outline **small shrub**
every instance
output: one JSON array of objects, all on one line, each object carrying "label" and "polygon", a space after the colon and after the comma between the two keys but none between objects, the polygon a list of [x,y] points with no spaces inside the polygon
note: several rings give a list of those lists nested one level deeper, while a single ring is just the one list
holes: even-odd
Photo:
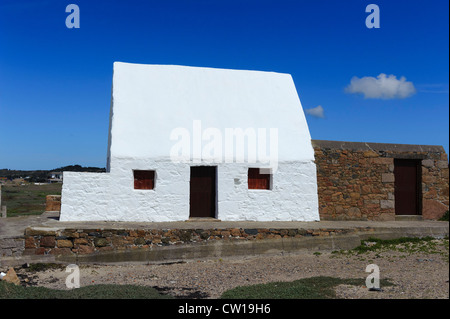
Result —
[{"label": "small shrub", "polygon": [[27,266],[29,267],[25,267],[28,272],[37,272],[44,271],[50,269],[57,269],[55,270],[61,269],[65,269],[66,266],[61,264],[49,263],[32,263]]},{"label": "small shrub", "polygon": [[439,220],[440,221],[449,221],[449,210],[447,210],[444,214]]}]

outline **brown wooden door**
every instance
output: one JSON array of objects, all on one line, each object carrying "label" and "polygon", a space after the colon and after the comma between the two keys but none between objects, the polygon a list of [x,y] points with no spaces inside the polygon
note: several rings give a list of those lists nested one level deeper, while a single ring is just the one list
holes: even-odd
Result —
[{"label": "brown wooden door", "polygon": [[421,198],[420,194],[421,192],[420,188],[421,182],[420,161],[416,160],[396,159],[394,160],[395,194],[395,215],[417,215],[421,214]]},{"label": "brown wooden door", "polygon": [[197,167],[191,167],[190,184],[190,217],[211,217],[215,218],[216,206],[216,167],[208,166],[199,166]]}]

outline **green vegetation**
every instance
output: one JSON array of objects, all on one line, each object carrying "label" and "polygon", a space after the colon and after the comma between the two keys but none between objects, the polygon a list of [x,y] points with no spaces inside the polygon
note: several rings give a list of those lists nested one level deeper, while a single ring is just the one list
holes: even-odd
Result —
[{"label": "green vegetation", "polygon": [[[342,284],[360,286],[365,286],[365,279],[345,279],[321,276],[302,279],[290,282],[277,282],[247,286],[242,286],[231,289],[223,293],[221,297],[223,299],[326,299],[335,298],[335,287]],[[393,285],[387,279],[381,279],[380,286],[386,286]]]},{"label": "green vegetation", "polygon": [[439,220],[440,221],[449,221],[449,210],[447,210],[444,214]]},{"label": "green vegetation", "polygon": [[405,256],[419,253],[432,254],[436,254],[442,256],[448,263],[449,259],[449,241],[448,236],[442,239],[438,239],[431,237],[403,237],[395,239],[385,240],[375,238],[371,238],[361,241],[361,245],[351,250],[334,251],[335,256],[339,254],[346,255],[357,255],[361,256],[369,253],[373,253],[373,257],[377,258],[381,257],[380,253],[387,252],[398,252],[399,254],[397,257],[403,258]]},{"label": "green vegetation", "polygon": [[30,264],[29,264],[27,268],[26,267],[27,272],[36,272],[54,269],[58,269],[62,270],[66,268],[66,266],[62,264],[50,263],[32,263]]},{"label": "green vegetation", "polygon": [[22,215],[37,215],[41,214],[45,211],[46,197],[48,195],[60,195],[61,193],[62,183],[54,183],[50,184],[37,185],[33,184],[15,185],[10,184],[2,186],[2,205],[7,205],[7,217],[10,217]]},{"label": "green vegetation", "polygon": [[375,238],[370,238],[366,240],[361,241],[361,245],[352,250],[359,254],[371,251],[388,250],[394,250],[405,251],[410,250],[411,252],[416,251],[419,247],[423,248],[428,246],[423,244],[431,243],[434,239],[433,237],[426,237],[421,238],[415,237],[404,237],[393,239],[384,240]]},{"label": "green vegetation", "polygon": [[161,294],[155,289],[151,287],[128,285],[94,285],[68,290],[59,290],[42,287],[29,287],[17,286],[13,284],[2,281],[0,281],[0,299],[171,299],[171,296]]}]

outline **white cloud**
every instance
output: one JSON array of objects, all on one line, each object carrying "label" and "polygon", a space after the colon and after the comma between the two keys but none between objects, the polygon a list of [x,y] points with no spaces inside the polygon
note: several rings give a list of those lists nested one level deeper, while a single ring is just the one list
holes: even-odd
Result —
[{"label": "white cloud", "polygon": [[399,79],[394,75],[387,75],[382,73],[376,77],[378,78],[370,77],[371,76],[359,78],[355,76],[351,79],[351,83],[345,88],[347,93],[363,94],[365,98],[380,99],[393,99],[397,98],[401,99],[409,97],[416,93],[416,90],[413,83],[409,81],[403,76]]},{"label": "white cloud", "polygon": [[305,112],[310,115],[316,117],[320,118],[324,118],[324,110],[322,106],[320,105],[317,106],[317,107],[309,109],[306,109]]}]

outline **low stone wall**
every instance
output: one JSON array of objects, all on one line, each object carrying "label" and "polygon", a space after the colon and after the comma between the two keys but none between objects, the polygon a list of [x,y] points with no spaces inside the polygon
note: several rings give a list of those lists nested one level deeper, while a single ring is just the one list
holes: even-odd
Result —
[{"label": "low stone wall", "polygon": [[[214,229],[153,229],[149,230],[137,229],[89,229],[41,230],[33,228],[27,228],[25,232],[25,244],[24,255],[87,255],[105,252],[117,252],[138,249],[151,249],[157,247],[192,244],[197,243],[219,241],[255,241],[269,239],[294,238],[343,235],[357,231],[348,229],[248,229],[236,228]],[[363,232],[370,232],[374,229],[364,227]]]},{"label": "low stone wall", "polygon": [[395,220],[394,171],[394,159],[412,159],[421,160],[422,184],[422,219],[439,219],[449,208],[449,172],[447,155],[441,146],[432,146],[393,144],[323,141],[313,140],[317,173],[319,204],[319,212],[321,220]]},{"label": "low stone wall", "polygon": [[431,236],[437,238],[448,236],[449,230],[448,222],[423,221],[419,223],[398,222],[392,223],[353,222],[345,223],[345,227],[332,225],[328,222],[324,225],[313,224],[300,226],[278,226],[271,228],[253,227],[229,228],[225,225],[220,228],[195,228],[203,226],[195,225],[188,229],[182,228],[165,229],[159,228],[144,228],[126,227],[102,229],[94,228],[62,228],[39,226],[26,228],[23,235],[15,237],[0,237],[0,266],[7,266],[38,262],[81,263],[150,262],[154,263],[230,257],[296,253],[300,251],[321,251],[348,250],[360,245],[362,240],[370,238],[391,239],[403,237],[418,237]]},{"label": "low stone wall", "polygon": [[24,238],[20,237],[15,238],[14,237],[10,238],[0,238],[0,258],[3,257],[19,257],[23,254],[24,248]]},{"label": "low stone wall", "polygon": [[61,209],[61,195],[47,195],[46,198],[46,211],[60,211]]}]

